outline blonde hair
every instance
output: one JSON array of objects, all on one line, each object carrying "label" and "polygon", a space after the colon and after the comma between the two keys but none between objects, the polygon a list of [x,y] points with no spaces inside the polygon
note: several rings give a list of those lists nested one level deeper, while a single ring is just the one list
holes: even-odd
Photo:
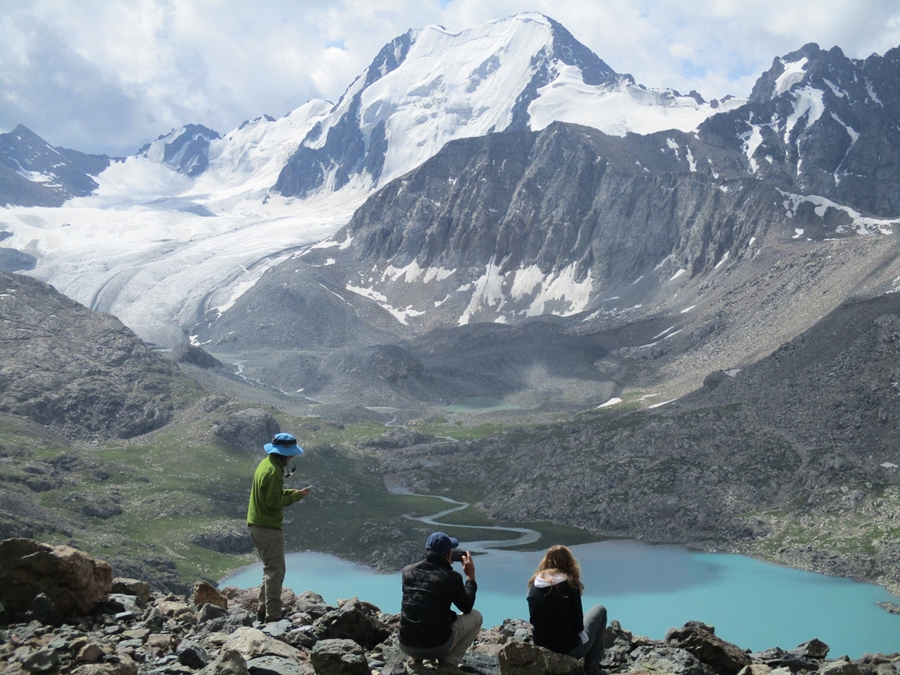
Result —
[{"label": "blonde hair", "polygon": [[569,584],[581,593],[584,589],[584,584],[580,581],[581,571],[580,566],[570,550],[564,545],[554,545],[548,549],[535,572],[529,580],[529,586],[533,584],[535,580],[542,572],[549,571],[565,574],[568,578]]}]

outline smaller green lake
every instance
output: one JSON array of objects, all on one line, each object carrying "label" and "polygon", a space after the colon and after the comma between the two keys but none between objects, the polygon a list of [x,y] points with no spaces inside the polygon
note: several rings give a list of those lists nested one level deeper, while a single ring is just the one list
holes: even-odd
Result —
[{"label": "smaller green lake", "polygon": [[465,399],[462,403],[445,406],[440,409],[450,412],[483,412],[520,409],[520,406],[514,405],[495,397],[487,396],[473,396]]}]

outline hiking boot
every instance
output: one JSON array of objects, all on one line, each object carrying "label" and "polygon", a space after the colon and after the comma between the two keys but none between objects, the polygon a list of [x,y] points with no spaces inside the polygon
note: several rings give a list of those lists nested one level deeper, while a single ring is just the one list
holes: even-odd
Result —
[{"label": "hiking boot", "polygon": [[407,668],[407,672],[413,675],[423,675],[427,672],[425,663],[423,659],[408,657],[406,662]]}]

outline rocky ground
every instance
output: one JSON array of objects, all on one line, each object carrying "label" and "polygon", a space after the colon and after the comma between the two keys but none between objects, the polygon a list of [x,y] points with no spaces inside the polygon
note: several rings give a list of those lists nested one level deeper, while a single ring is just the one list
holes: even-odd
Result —
[{"label": "rocky ground", "polygon": [[422,492],[488,486],[477,499],[479,507],[501,522],[552,522],[578,527],[601,536],[633,538],[745,553],[806,569],[883,584],[896,593],[900,590],[900,575],[896,563],[900,550],[900,395],[900,298],[892,294],[846,303],[764,359],[744,367],[710,372],[701,388],[656,410],[646,410],[636,395],[616,407],[585,412],[560,423],[509,427],[489,438],[452,443],[440,438],[414,439],[379,452],[388,484]]},{"label": "rocky ground", "polygon": [[175,410],[198,389],[196,384],[180,374],[176,365],[151,350],[114,316],[95,312],[64,296],[47,284],[25,276],[0,272],[0,411],[27,418],[50,429],[68,439],[90,441],[113,438],[132,438],[163,427],[172,420]]},{"label": "rocky ground", "polygon": [[[111,566],[68,547],[51,547],[23,539],[0,542],[0,670],[7,675],[136,675],[141,674],[176,675],[412,675],[413,670],[398,647],[396,630],[399,618],[355,598],[330,606],[316,593],[284,591],[285,619],[267,625],[256,620],[256,590],[219,589],[199,580],[189,596],[158,593],[144,581],[114,577]],[[844,657],[828,659],[829,647],[815,638],[789,651],[776,647],[753,654],[717,637],[714,628],[695,621],[669,631],[663,641],[634,635],[613,620],[604,635],[605,654],[602,665],[610,673],[693,675],[788,675],[798,673],[829,675],[896,675],[900,670],[900,654],[868,654],[854,660]],[[582,662],[534,646],[528,622],[507,620],[500,626],[483,629],[462,663],[463,671],[483,675],[581,675]],[[415,670],[420,675],[433,672],[430,662]]]}]

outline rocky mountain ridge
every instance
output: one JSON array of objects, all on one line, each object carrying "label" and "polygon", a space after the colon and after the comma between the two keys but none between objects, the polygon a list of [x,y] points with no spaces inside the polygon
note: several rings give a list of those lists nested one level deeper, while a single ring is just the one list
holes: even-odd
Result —
[{"label": "rocky mountain ridge", "polygon": [[837,46],[825,52],[813,43],[775,60],[772,67],[758,79],[748,102],[738,110],[727,111],[701,124],[697,134],[706,141],[743,152],[749,173],[761,179],[776,182],[783,190],[810,197],[814,195],[831,200],[836,204],[819,203],[817,211],[835,209],[830,218],[845,221],[853,214],[841,206],[884,218],[896,217],[900,203],[896,188],[898,166],[896,150],[900,145],[900,132],[892,122],[900,111],[900,104],[896,92],[900,77],[900,47],[862,60],[847,59]]},{"label": "rocky mountain ridge", "polygon": [[[72,673],[76,675],[135,675],[139,673],[201,673],[205,675],[248,675],[252,673],[339,675],[402,675],[434,672],[428,664],[415,671],[398,647],[396,632],[398,618],[355,598],[331,606],[311,590],[298,595],[286,588],[283,593],[285,619],[266,625],[254,620],[257,589],[215,588],[204,582],[197,582],[190,597],[156,593],[145,581],[114,577],[109,565],[66,547],[50,548],[25,539],[0,542],[4,573],[15,576],[20,585],[13,600],[7,584],[0,591],[0,661],[9,675],[29,673]],[[820,673],[824,675],[891,675],[898,672],[899,654],[868,654],[853,660],[845,656],[828,660],[829,646],[815,638],[789,651],[777,647],[752,654],[717,636],[713,627],[696,621],[669,630],[662,641],[630,634],[613,618],[603,637],[605,652],[602,665],[609,673],[664,672],[676,675],[742,675],[777,673]],[[463,671],[483,675],[576,675],[584,672],[581,661],[534,646],[528,622],[507,620],[500,626],[483,629],[462,662]],[[71,578],[71,587],[64,591],[49,583],[48,573]],[[73,594],[81,595],[81,605],[64,612],[60,610]],[[34,563],[40,557],[42,569]]]},{"label": "rocky mountain ridge", "polygon": [[[395,315],[399,323],[428,327],[481,320],[518,321],[546,313],[566,315],[594,311],[638,281],[655,277],[653,289],[677,274],[708,277],[718,266],[749,260],[772,228],[817,241],[891,230],[896,226],[898,167],[888,149],[900,147],[899,133],[888,121],[900,112],[892,96],[878,97],[900,74],[900,64],[894,52],[859,63],[845,58],[838,48],[824,53],[815,45],[781,58],[759,79],[749,104],[708,119],[694,135],[671,131],[614,138],[594,130],[557,124],[535,134],[502,134],[452,143],[430,161],[372,196],[332,240],[340,249],[321,246],[303,256],[312,265],[332,264],[345,271],[344,289],[366,296]],[[457,292],[468,285],[475,293]]]},{"label": "rocky mountain ridge", "polygon": [[134,437],[160,428],[170,421],[179,400],[194,387],[186,380],[179,381],[178,371],[173,362],[155,354],[115,317],[93,312],[55,291],[51,286],[26,276],[0,273],[0,360],[4,364],[0,376],[0,411],[29,418],[66,438],[88,440]]},{"label": "rocky mountain ridge", "polygon": [[[489,438],[452,443],[436,438],[412,438],[388,450],[378,450],[387,484],[419,492],[492,484],[477,504],[498,521],[529,522],[544,520],[576,526],[605,537],[627,537],[745,553],[820,572],[850,576],[900,589],[895,561],[900,553],[900,451],[896,440],[900,431],[897,385],[900,332],[900,299],[895,294],[847,303],[765,359],[745,367],[711,372],[700,390],[646,411],[635,401],[588,412],[557,423],[517,427]],[[508,477],[501,483],[491,480],[496,474]]]},{"label": "rocky mountain ridge", "polygon": [[70,198],[91,194],[99,186],[93,178],[109,167],[111,159],[104,155],[89,155],[73,150],[51,146],[23,125],[19,125],[13,131],[0,135],[0,205],[45,206],[58,207]]},{"label": "rocky mountain ridge", "polygon": [[[694,91],[688,97],[671,90],[655,91],[636,85],[632,75],[619,75],[560,24],[545,15],[527,12],[458,33],[451,33],[438,26],[412,30],[388,43],[332,109],[309,133],[282,169],[273,190],[283,195],[303,198],[323,189],[339,190],[354,180],[380,186],[420,164],[450,140],[489,134],[542,128],[550,122],[541,107],[545,98],[555,100],[554,119],[591,120],[607,133],[666,129],[675,120],[688,128],[693,125],[666,114],[673,108],[685,110],[689,119],[698,121],[714,112],[720,104],[709,105]],[[570,82],[593,92],[594,99],[583,102],[584,92],[569,91]],[[442,115],[434,115],[433,108],[446,109]],[[558,104],[570,96],[569,107]],[[630,110],[626,115],[613,108]]]},{"label": "rocky mountain ridge", "polygon": [[[159,137],[155,142],[146,144],[138,151],[138,155],[143,156],[156,163],[163,164],[175,171],[191,177],[198,176],[209,167],[210,141],[221,139],[218,133],[201,125],[189,124]],[[274,121],[270,117],[267,121]]]},{"label": "rocky mountain ridge", "polygon": [[[314,101],[281,120],[262,118],[222,136],[193,124],[171,132],[102,177],[97,216],[135,201],[137,209],[179,214],[172,229],[156,233],[165,246],[136,242],[127,252],[106,250],[105,257],[134,259],[136,265],[110,266],[93,260],[115,237],[95,247],[80,247],[74,237],[55,244],[55,217],[21,213],[0,224],[9,243],[6,257],[27,255],[37,277],[62,280],[66,292],[93,306],[117,313],[144,338],[168,346],[183,338],[171,316],[185,329],[202,316],[201,326],[228,310],[271,267],[305,249],[345,220],[315,212],[325,198],[343,197],[326,208],[333,212],[387,184],[340,234],[308,249],[310,286],[300,294],[312,305],[339,309],[340,325],[324,323],[318,335],[352,334],[344,347],[369,346],[436,327],[476,321],[524,322],[535,316],[582,314],[606,321],[615,313],[638,319],[688,309],[670,302],[674,294],[689,295],[714,282],[714,271],[749,262],[770,230],[813,241],[893,230],[896,185],[895,138],[897,59],[894,50],[862,60],[847,59],[837,47],[826,52],[811,44],[778,59],[760,78],[750,100],[707,103],[697,94],[648,90],[615,72],[548,16],[525,13],[454,34],[435,26],[408,33],[388,44],[335,105]],[[153,234],[154,226],[130,227],[135,211],[126,209],[110,226]],[[515,153],[497,137],[523,133],[531,154]],[[235,234],[232,217],[243,225],[253,213],[256,243]],[[240,265],[218,265],[210,250],[239,252]],[[387,186],[391,179],[439,155],[426,179],[416,171]],[[587,125],[585,144],[577,144],[578,131],[561,133],[559,123]],[[298,216],[295,226],[274,227],[286,212]],[[261,287],[248,304],[266,304]],[[189,259],[199,267],[194,274],[178,261]],[[463,142],[440,156],[445,141]],[[466,172],[459,181],[443,165]],[[133,194],[122,186],[149,185]]]}]

